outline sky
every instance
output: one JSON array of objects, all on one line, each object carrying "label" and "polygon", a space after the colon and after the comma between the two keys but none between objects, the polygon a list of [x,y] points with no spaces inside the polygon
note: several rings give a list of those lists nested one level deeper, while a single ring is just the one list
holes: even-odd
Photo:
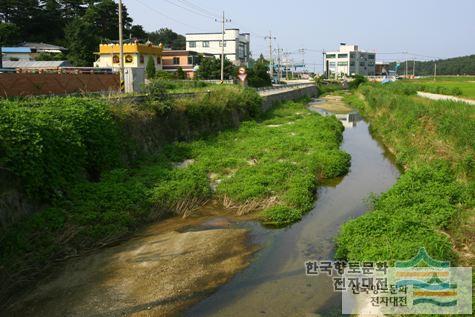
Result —
[{"label": "sky", "polygon": [[[424,60],[461,56],[475,54],[475,0],[313,0],[274,1],[268,0],[123,0],[135,24],[142,24],[147,31],[168,27],[181,34],[196,32],[220,32],[221,25],[211,16],[219,16],[223,12],[232,21],[225,26],[229,28],[239,28],[243,32],[251,32],[251,50],[254,57],[258,57],[262,53],[269,56],[268,42],[263,38],[271,32],[275,38],[274,47],[279,46],[297,62],[304,60],[310,70],[320,71],[322,67],[322,50],[337,50],[340,43],[356,44],[363,50],[376,52],[378,61],[411,59]],[[410,52],[407,54],[391,54],[397,52]],[[305,49],[305,54],[300,53],[298,49]]]}]

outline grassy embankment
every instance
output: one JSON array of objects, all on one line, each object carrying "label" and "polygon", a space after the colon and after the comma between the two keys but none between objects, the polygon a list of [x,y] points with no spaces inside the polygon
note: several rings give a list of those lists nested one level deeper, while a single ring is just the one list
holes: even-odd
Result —
[{"label": "grassy embankment", "polygon": [[117,108],[93,99],[59,98],[1,103],[0,130],[3,168],[18,176],[28,196],[45,202],[49,207],[0,231],[0,279],[3,286],[1,296],[16,286],[24,284],[48,266],[52,261],[78,254],[82,251],[115,241],[134,231],[140,225],[169,215],[188,215],[210,199],[216,199],[240,215],[257,209],[263,221],[280,225],[298,221],[312,206],[318,178],[330,178],[347,173],[350,157],[339,150],[343,128],[336,118],[325,118],[307,111],[303,103],[286,103],[262,117],[259,122],[245,121],[238,130],[231,130],[197,141],[168,144],[152,155],[128,168],[120,159],[121,153],[135,147],[121,132],[129,112],[136,118],[138,112],[156,112],[156,116],[168,118],[178,110],[187,118],[186,126],[202,126],[204,121],[212,132],[215,121],[230,120],[228,112],[247,113],[249,118],[257,119],[260,100],[255,92],[230,87],[195,99],[151,101],[143,110],[132,107]]},{"label": "grassy embankment", "polygon": [[437,77],[435,81],[432,79],[426,78],[428,79],[407,80],[400,82],[409,86],[417,91],[423,91],[431,93],[439,94],[450,95],[456,96],[464,98],[475,99],[475,77],[460,76],[462,77]]},{"label": "grassy embankment", "polygon": [[346,99],[350,104],[359,109],[371,124],[372,130],[396,156],[397,161],[406,171],[390,190],[374,200],[372,212],[349,222],[343,226],[337,239],[337,257],[355,260],[404,260],[412,258],[421,247],[425,247],[433,258],[449,260],[454,264],[473,266],[475,213],[474,209],[475,177],[475,108],[466,104],[444,101],[431,101],[416,97],[413,89],[407,89],[407,84],[395,83],[386,86],[366,85]]}]

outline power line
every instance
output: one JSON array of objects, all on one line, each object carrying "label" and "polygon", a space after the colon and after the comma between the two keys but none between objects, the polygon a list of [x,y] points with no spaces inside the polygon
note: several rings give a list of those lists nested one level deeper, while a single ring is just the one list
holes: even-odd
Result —
[{"label": "power line", "polygon": [[215,16],[207,14],[202,13],[195,10],[181,5],[172,1],[168,0],[163,0],[175,6],[185,10],[191,13],[207,18],[207,19],[210,18],[214,19],[215,17]]},{"label": "power line", "polygon": [[152,11],[153,11],[157,14],[166,18],[177,23],[187,27],[189,28],[196,29],[203,31],[206,31],[202,29],[191,25],[176,19],[165,14],[156,9],[155,8],[140,0],[134,0],[138,3]]},{"label": "power line", "polygon": [[213,12],[198,5],[188,0],[177,0],[183,3],[189,5],[187,6],[192,7],[195,9],[204,13],[205,14],[210,15],[214,17],[218,17],[220,15]]}]

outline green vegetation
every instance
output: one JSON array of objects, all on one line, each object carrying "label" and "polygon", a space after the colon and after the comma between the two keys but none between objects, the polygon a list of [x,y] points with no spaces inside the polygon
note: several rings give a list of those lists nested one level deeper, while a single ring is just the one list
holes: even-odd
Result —
[{"label": "green vegetation", "polygon": [[475,99],[475,77],[438,77],[435,81],[432,79],[424,79],[412,81],[410,82],[418,86],[423,86],[423,91],[442,94],[458,96]]},{"label": "green vegetation", "polygon": [[[374,210],[367,214],[349,222],[343,226],[337,239],[337,257],[355,260],[400,260],[412,258],[420,247],[425,247],[434,258],[456,261],[469,265],[467,258],[458,258],[456,250],[467,248],[473,253],[474,188],[475,126],[475,108],[466,104],[443,101],[431,101],[413,96],[412,85],[404,83],[394,83],[383,86],[367,85],[360,88],[357,94],[347,97],[347,101],[355,107],[370,121],[373,132],[380,137],[395,155],[398,163],[407,171],[391,190],[373,201]],[[359,92],[365,99],[360,99]]]},{"label": "green vegetation", "polygon": [[[434,64],[437,63],[437,75],[475,75],[475,55],[470,55],[468,56],[458,57],[433,61],[416,61],[416,76],[432,76],[434,73]],[[413,69],[414,61],[408,61],[408,73],[411,74],[413,73]],[[401,67],[397,70],[399,75],[405,75],[405,67]],[[390,64],[390,69],[395,69],[396,62]]]},{"label": "green vegetation", "polygon": [[264,58],[262,54],[256,61],[252,61],[248,70],[248,86],[258,88],[272,86],[272,82],[271,78],[269,74],[269,62]]},{"label": "green vegetation", "polygon": [[340,82],[336,81],[326,81],[321,77],[317,77],[315,80],[316,85],[319,92],[319,95],[323,95],[338,91],[343,89],[343,88]]},{"label": "green vegetation", "polygon": [[147,61],[146,67],[145,72],[146,70],[146,75],[148,79],[152,79],[155,77],[156,73],[156,69],[154,59],[151,57],[149,57]]},{"label": "green vegetation", "polygon": [[115,123],[110,113],[102,102],[96,100],[84,98],[50,98],[31,101],[0,101],[0,151],[3,155],[0,159],[0,166],[20,177],[24,190],[33,198],[48,199],[53,197],[79,178],[87,175],[92,179],[98,178],[101,171],[117,166],[119,158],[119,134]]},{"label": "green vegetation", "polygon": [[468,84],[463,91],[461,87],[465,86],[463,82],[450,82],[447,84],[440,82],[416,80],[406,81],[405,80],[392,83],[387,87],[392,91],[399,94],[408,95],[416,95],[418,91],[428,92],[430,93],[447,95],[460,96],[468,94],[471,94],[472,87]]},{"label": "green vegetation", "polygon": [[[0,232],[0,282],[8,287],[1,291],[8,291],[22,283],[25,272],[31,277],[45,269],[52,260],[75,254],[79,251],[116,241],[144,223],[171,215],[188,215],[212,197],[240,215],[261,209],[263,221],[280,226],[297,221],[312,207],[318,179],[336,177],[347,172],[350,161],[349,155],[339,150],[343,128],[336,118],[324,117],[309,112],[303,103],[288,102],[267,114],[258,121],[245,121],[238,130],[229,130],[202,140],[169,144],[134,168],[120,168],[103,172],[100,179],[94,183],[78,176],[76,180],[50,201],[50,207],[23,220]],[[117,145],[115,130],[105,106],[80,99],[58,99],[46,99],[44,103],[19,106],[13,102],[3,106],[6,118],[14,117],[21,125],[14,131],[23,131],[26,123],[35,122],[45,117],[49,119],[41,127],[66,131],[60,137],[72,141],[64,146],[50,130],[31,130],[17,136],[23,142],[2,144],[2,152],[7,146],[17,150],[10,152],[10,157],[21,157],[23,145],[38,142],[43,145],[46,156],[33,159],[42,163],[49,158],[50,153],[60,153],[67,158],[62,163],[59,157],[51,164],[33,165],[26,170],[56,176],[59,180],[74,171],[69,165],[76,167],[69,158],[81,154],[81,134],[76,135],[69,132],[67,123],[79,126],[90,134],[88,152],[93,162],[105,161],[104,153],[95,151],[96,140],[106,139],[112,145]],[[259,113],[260,99],[254,91],[227,87],[220,87],[220,92],[193,99],[176,100],[175,109],[184,109],[189,121],[197,125],[207,122],[211,126],[220,113],[224,114],[233,109],[249,113],[255,118]],[[80,116],[62,109],[58,102],[75,105]],[[2,132],[2,139],[10,134],[5,128]],[[51,183],[60,185],[53,177]],[[97,131],[103,131],[104,135],[99,136]],[[90,110],[86,117],[84,108]],[[27,113],[19,117],[19,111]],[[106,155],[113,155],[108,149]]]},{"label": "green vegetation", "polygon": [[[196,74],[198,79],[211,80],[219,80],[221,77],[221,59],[213,57],[202,57],[201,60],[200,66]],[[235,65],[231,61],[225,57],[224,60],[224,79],[227,80],[236,75],[237,69]]]}]

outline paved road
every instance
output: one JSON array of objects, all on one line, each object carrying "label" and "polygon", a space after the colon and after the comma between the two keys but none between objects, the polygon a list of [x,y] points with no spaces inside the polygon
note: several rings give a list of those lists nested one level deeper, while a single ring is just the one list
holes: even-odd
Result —
[{"label": "paved road", "polygon": [[459,102],[464,102],[473,105],[475,105],[475,100],[473,100],[452,96],[437,94],[430,93],[424,92],[418,92],[417,94],[422,97],[434,100],[447,100]]}]

